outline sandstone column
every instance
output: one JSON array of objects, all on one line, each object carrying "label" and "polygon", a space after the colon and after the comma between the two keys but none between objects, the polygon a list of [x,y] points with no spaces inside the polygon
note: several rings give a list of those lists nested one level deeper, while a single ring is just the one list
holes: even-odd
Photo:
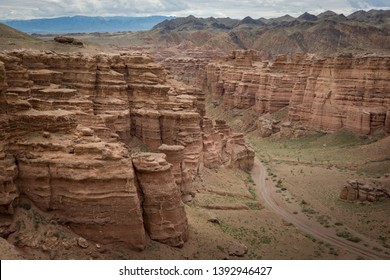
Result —
[{"label": "sandstone column", "polygon": [[181,193],[179,188],[176,184],[172,171],[172,165],[167,162],[165,154],[157,153],[138,153],[133,156],[133,161],[139,185],[144,197],[143,207],[145,228],[150,235],[151,239],[173,246],[182,246],[188,237],[188,225],[184,205],[181,200]]}]

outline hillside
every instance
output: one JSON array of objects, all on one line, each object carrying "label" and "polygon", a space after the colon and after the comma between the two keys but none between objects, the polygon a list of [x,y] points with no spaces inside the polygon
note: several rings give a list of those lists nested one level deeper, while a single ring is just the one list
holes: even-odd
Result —
[{"label": "hillside", "polygon": [[290,55],[297,52],[303,52],[318,53],[328,55],[339,52],[374,52],[387,53],[390,49],[390,11],[372,10],[368,12],[362,11],[346,16],[329,11],[322,13],[317,16],[305,13],[296,18],[286,15],[282,17],[271,19],[255,19],[248,17],[241,20],[226,18],[198,18],[191,16],[163,21],[148,31],[115,35],[110,34],[109,40],[101,33],[98,38],[92,34],[88,39],[118,48],[131,48],[144,46],[162,48],[166,48],[187,45],[193,47],[199,47],[209,49],[218,49],[224,51],[230,51],[236,49],[252,49],[263,52],[263,56],[267,58],[282,53]]},{"label": "hillside", "polygon": [[39,50],[47,50],[63,52],[70,52],[74,51],[81,52],[90,52],[92,53],[101,51],[102,49],[100,46],[92,43],[85,43],[83,47],[76,46],[67,44],[62,44],[58,43],[53,40],[43,40],[10,27],[4,24],[0,23],[0,50],[30,49]]},{"label": "hillside", "polygon": [[0,49],[11,49],[21,47],[27,48],[27,47],[35,45],[41,43],[41,40],[38,39],[30,35],[26,34],[8,26],[1,23],[0,24]]}]

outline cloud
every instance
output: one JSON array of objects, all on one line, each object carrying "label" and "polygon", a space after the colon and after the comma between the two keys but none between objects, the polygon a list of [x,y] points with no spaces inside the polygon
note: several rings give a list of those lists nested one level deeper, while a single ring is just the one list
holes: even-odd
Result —
[{"label": "cloud", "polygon": [[356,9],[379,9],[383,8],[388,9],[390,5],[388,0],[350,0],[348,1],[351,6]]},{"label": "cloud", "polygon": [[298,16],[306,11],[312,13],[317,14],[327,10],[332,10],[338,13],[348,14],[358,9],[379,8],[390,8],[387,0],[332,0],[319,2],[318,0],[297,1],[285,0],[216,0],[212,1],[208,0],[191,1],[187,0],[77,0],[1,0],[0,5],[0,19],[23,19],[79,15],[102,16],[124,15],[131,16],[164,15],[186,16],[191,14],[201,17],[223,17],[242,18],[249,15],[254,18],[265,17],[273,17],[287,14]]}]

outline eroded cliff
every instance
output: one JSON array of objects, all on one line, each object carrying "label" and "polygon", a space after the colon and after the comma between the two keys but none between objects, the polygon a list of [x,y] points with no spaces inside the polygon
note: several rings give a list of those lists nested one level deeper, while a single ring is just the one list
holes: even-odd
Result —
[{"label": "eroded cliff", "polygon": [[[195,194],[191,182],[205,166],[210,166],[206,155],[209,151],[205,144],[208,140],[203,131],[204,97],[201,92],[167,79],[165,70],[142,53],[128,53],[108,55],[62,54],[47,52],[20,51],[0,54],[0,165],[4,171],[0,176],[0,194],[1,236],[10,235],[14,211],[19,195],[27,196],[35,205],[50,215],[53,220],[68,225],[78,234],[103,243],[124,242],[134,249],[145,249],[148,237],[173,246],[182,246],[188,235],[188,224],[182,201],[190,201]],[[223,164],[247,168],[253,164],[254,153],[235,135],[228,134],[222,138],[214,139],[213,145],[221,148],[212,153],[223,154],[229,160],[213,160],[218,166]],[[146,151],[166,153],[167,161],[164,154],[132,154],[141,148],[134,145],[135,138],[142,142]],[[207,134],[218,133],[218,127],[212,127]]]},{"label": "eroded cliff", "polygon": [[228,108],[246,109],[251,108],[260,115],[267,113],[272,113],[288,106],[288,120],[301,123],[306,128],[325,131],[334,131],[344,128],[359,134],[370,134],[378,130],[383,130],[389,132],[390,87],[390,57],[384,56],[366,55],[362,56],[344,55],[322,58],[306,54],[293,54],[289,60],[287,56],[281,55],[274,58],[272,62],[263,60],[253,51],[235,51],[230,56],[213,61],[207,67],[207,87],[215,105],[221,104]]}]

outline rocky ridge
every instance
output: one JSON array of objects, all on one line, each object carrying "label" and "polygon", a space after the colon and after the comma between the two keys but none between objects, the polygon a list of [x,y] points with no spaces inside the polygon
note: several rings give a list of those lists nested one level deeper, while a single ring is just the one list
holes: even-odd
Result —
[{"label": "rocky ridge", "polygon": [[279,130],[291,130],[291,122],[302,124],[304,128],[325,131],[334,131],[344,128],[358,134],[371,134],[378,130],[390,132],[390,93],[388,89],[390,85],[390,57],[386,56],[345,54],[332,57],[322,57],[306,54],[293,54],[290,59],[284,55],[277,56],[271,61],[262,60],[258,53],[253,51],[234,51],[231,55],[212,61],[207,67],[207,87],[215,106],[220,104],[228,108],[246,109],[251,108],[260,115],[267,113],[272,113],[288,106],[288,123],[283,123]]},{"label": "rocky ridge", "polygon": [[127,40],[121,40],[124,34],[118,34],[118,47],[129,47],[150,46],[158,52],[162,49],[187,45],[188,49],[198,48],[219,50],[227,52],[234,50],[254,50],[259,51],[264,59],[270,59],[280,53],[291,55],[298,52],[309,53],[315,53],[325,55],[332,55],[342,52],[356,52],[363,53],[369,51],[388,53],[390,49],[389,32],[389,10],[371,10],[367,11],[360,11],[347,16],[329,11],[318,15],[313,15],[305,13],[296,18],[289,15],[271,19],[246,17],[242,20],[226,18],[199,18],[192,16],[175,18],[161,22],[148,31],[140,33],[125,34]]},{"label": "rocky ridge", "polygon": [[[139,52],[108,55],[62,54],[47,52],[18,51],[0,54],[0,164],[4,171],[0,177],[0,235],[5,236],[12,234],[11,226],[19,196],[25,196],[54,220],[68,225],[78,234],[101,243],[124,242],[131,248],[141,250],[145,248],[148,237],[173,246],[182,246],[188,236],[188,224],[182,201],[190,201],[194,193],[191,182],[201,171],[203,167],[216,167],[223,164],[250,169],[255,154],[247,147],[241,135],[235,134],[222,122],[214,124],[204,117],[204,98],[201,93],[167,79],[165,70],[149,57]],[[140,140],[148,151],[161,153],[134,153],[140,149],[133,145],[135,139]]]}]

